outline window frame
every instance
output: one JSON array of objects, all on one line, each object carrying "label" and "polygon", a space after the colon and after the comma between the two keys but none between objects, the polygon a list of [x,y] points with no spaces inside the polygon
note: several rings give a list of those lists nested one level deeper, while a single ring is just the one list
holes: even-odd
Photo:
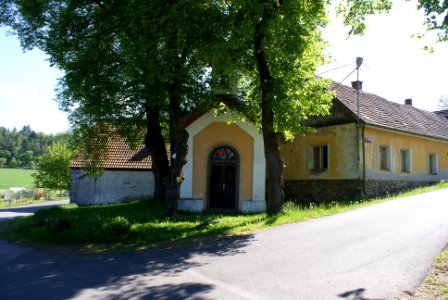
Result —
[{"label": "window frame", "polygon": [[409,149],[403,148],[405,149],[400,149],[400,172],[403,173],[412,173],[412,153],[411,149]]},{"label": "window frame", "polygon": [[[386,171],[391,172],[392,170],[392,149],[390,145],[378,145],[378,167],[380,171]],[[384,158],[384,166],[383,163],[383,156]],[[384,156],[383,153],[382,148],[383,150],[384,148]]]},{"label": "window frame", "polygon": [[[318,145],[311,145],[310,148],[309,166],[309,170],[316,171],[325,171],[329,169],[329,145],[327,144],[322,144]],[[316,159],[316,154],[318,151],[318,159]]]},{"label": "window frame", "polygon": [[428,170],[430,175],[438,175],[439,171],[438,162],[438,154],[436,153],[430,153],[428,157]]}]

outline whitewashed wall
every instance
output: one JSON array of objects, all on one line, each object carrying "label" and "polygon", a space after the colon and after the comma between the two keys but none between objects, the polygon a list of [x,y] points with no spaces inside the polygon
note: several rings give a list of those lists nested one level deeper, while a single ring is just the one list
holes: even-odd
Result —
[{"label": "whitewashed wall", "polygon": [[129,200],[152,196],[154,189],[154,178],[152,171],[120,170],[105,170],[100,178],[96,179],[88,176],[84,170],[72,169],[71,180],[70,202],[83,205],[102,204],[118,203]]}]

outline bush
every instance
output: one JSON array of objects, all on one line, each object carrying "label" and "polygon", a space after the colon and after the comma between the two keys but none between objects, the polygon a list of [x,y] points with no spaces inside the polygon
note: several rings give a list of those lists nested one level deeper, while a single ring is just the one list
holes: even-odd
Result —
[{"label": "bush", "polygon": [[103,233],[110,236],[118,236],[123,237],[129,234],[131,228],[131,224],[125,217],[121,216],[117,216],[106,221],[101,225],[101,229],[102,233]]}]

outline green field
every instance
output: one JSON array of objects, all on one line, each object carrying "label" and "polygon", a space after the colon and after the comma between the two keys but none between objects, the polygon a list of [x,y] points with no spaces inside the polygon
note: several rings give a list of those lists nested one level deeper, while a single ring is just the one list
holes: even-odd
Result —
[{"label": "green field", "polygon": [[0,189],[7,189],[11,187],[18,187],[33,188],[33,179],[30,174],[37,172],[35,170],[23,169],[0,168]]}]

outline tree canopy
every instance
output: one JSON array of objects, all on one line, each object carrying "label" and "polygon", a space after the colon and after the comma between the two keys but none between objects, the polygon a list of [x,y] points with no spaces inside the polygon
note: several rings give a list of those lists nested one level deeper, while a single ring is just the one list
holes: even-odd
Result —
[{"label": "tree canopy", "polygon": [[[99,1],[11,0],[2,4],[1,20],[16,31],[24,48],[38,47],[49,55],[50,62],[65,72],[59,83],[58,98],[61,108],[67,111],[77,139],[82,142],[84,151],[95,163],[99,154],[95,152],[99,147],[89,147],[88,142],[94,140],[98,146],[98,139],[113,133],[122,135],[132,143],[142,139],[142,128],[146,130],[145,143],[151,151],[156,179],[156,197],[164,198],[166,185],[171,182],[176,183],[171,187],[178,190],[180,169],[185,162],[186,149],[184,145],[187,137],[180,125],[180,118],[184,112],[198,107],[202,101],[210,99],[206,66],[208,44],[213,38],[213,33],[209,28],[214,16],[213,5],[208,1],[194,1],[187,3],[183,1],[117,1],[113,0]],[[171,163],[168,162],[166,143],[170,144],[172,154]],[[168,141],[163,138],[163,129],[168,133]],[[169,168],[177,170],[171,175]],[[105,139],[101,146],[106,147]],[[179,191],[170,194],[176,196]]]},{"label": "tree canopy", "polygon": [[73,158],[73,152],[68,145],[58,142],[48,148],[47,152],[39,158],[37,165],[37,173],[33,173],[34,183],[36,187],[41,187],[58,190],[70,190],[70,165]]},{"label": "tree canopy", "polygon": [[0,167],[25,168],[35,168],[39,157],[46,153],[48,147],[59,141],[68,143],[69,135],[65,133],[62,133],[54,135],[53,134],[49,135],[41,132],[36,132],[29,126],[24,126],[19,131],[15,128],[11,130],[4,127],[0,127]]},{"label": "tree canopy", "polygon": [[[177,1],[173,0],[133,1],[104,0],[100,1],[70,0],[5,0],[0,3],[0,23],[10,26],[18,35],[24,49],[36,47],[48,54],[50,63],[63,70],[64,74],[59,83],[58,100],[61,108],[67,111],[76,136],[84,143],[85,152],[95,158],[98,147],[89,147],[87,142],[113,132],[125,136],[131,143],[143,139],[151,152],[156,183],[155,198],[167,198],[168,215],[173,215],[176,209],[182,168],[186,161],[188,134],[182,126],[182,114],[206,106],[213,98],[210,86],[212,73],[228,82],[235,82],[243,104],[241,109],[263,132],[268,179],[267,184],[268,213],[277,213],[283,202],[283,164],[279,154],[280,138],[291,138],[307,129],[302,123],[310,116],[328,113],[332,94],[325,89],[329,82],[314,76],[315,69],[323,60],[324,42],[321,37],[321,31],[326,25],[329,1],[288,0],[250,1],[237,0]],[[392,0],[341,0],[338,10],[348,26],[352,26],[351,35],[364,32],[366,15],[390,10]],[[446,30],[446,20],[440,21],[432,16],[446,14],[445,1],[419,0],[419,6],[424,9],[434,30]],[[171,156],[167,157],[166,144],[169,145]]]}]

